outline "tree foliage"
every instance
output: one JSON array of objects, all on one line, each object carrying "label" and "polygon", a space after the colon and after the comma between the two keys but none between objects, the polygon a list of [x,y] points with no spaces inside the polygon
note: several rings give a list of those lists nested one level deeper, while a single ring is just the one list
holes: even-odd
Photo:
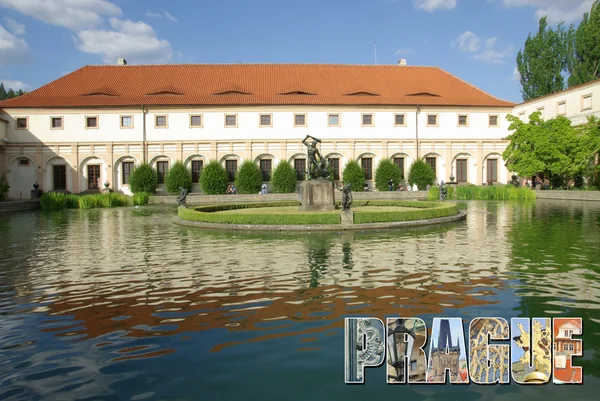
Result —
[{"label": "tree foliage", "polygon": [[11,99],[16,97],[21,96],[27,93],[20,89],[16,91],[11,88],[7,90],[5,87],[3,82],[0,82],[0,101],[8,99]]},{"label": "tree foliage", "polygon": [[570,76],[568,82],[569,86],[573,86],[592,81],[600,77],[600,0],[595,0],[589,13],[585,13],[582,21],[573,35],[572,40],[572,54],[569,65]]},{"label": "tree foliage", "polygon": [[408,177],[408,181],[410,186],[416,184],[419,190],[423,190],[429,185],[433,185],[435,180],[435,173],[429,164],[422,160],[416,160],[411,166]]},{"label": "tree foliage", "polygon": [[351,161],[346,164],[342,176],[343,183],[346,185],[351,183],[351,190],[354,192],[363,192],[366,179],[365,172],[359,164],[355,161]]},{"label": "tree foliage", "polygon": [[263,180],[263,175],[257,164],[249,160],[242,163],[235,179],[235,184],[239,194],[255,194],[260,191]]},{"label": "tree foliage", "polygon": [[192,186],[191,174],[189,170],[184,166],[182,162],[176,162],[171,168],[165,176],[165,187],[170,194],[178,194],[181,187],[185,188],[188,192],[191,192]]},{"label": "tree foliage", "polygon": [[278,193],[292,193],[296,191],[297,177],[296,171],[288,162],[283,160],[278,164],[273,172],[272,179],[273,188],[273,192]]},{"label": "tree foliage", "polygon": [[378,165],[375,175],[375,185],[378,191],[388,191],[389,189],[388,183],[391,179],[396,187],[400,184],[401,178],[401,170],[395,163],[388,159],[382,159]]},{"label": "tree foliage", "polygon": [[227,171],[218,161],[214,160],[208,163],[202,170],[199,180],[200,186],[205,194],[210,195],[225,194],[229,180],[229,176]]},{"label": "tree foliage", "polygon": [[157,184],[157,171],[148,164],[142,164],[133,169],[129,177],[130,181],[130,188],[133,193],[148,192],[146,193],[154,194],[156,190]]}]

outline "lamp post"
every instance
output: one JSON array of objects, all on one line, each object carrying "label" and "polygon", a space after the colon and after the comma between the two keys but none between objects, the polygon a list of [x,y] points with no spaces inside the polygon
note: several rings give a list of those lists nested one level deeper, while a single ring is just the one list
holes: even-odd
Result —
[{"label": "lamp post", "polygon": [[414,332],[404,326],[404,319],[397,319],[395,328],[388,335],[388,344],[389,363],[396,371],[396,376],[388,375],[389,378],[397,380],[403,384],[405,381],[405,355],[408,359],[408,364],[410,365],[412,351],[415,338],[416,337]]}]

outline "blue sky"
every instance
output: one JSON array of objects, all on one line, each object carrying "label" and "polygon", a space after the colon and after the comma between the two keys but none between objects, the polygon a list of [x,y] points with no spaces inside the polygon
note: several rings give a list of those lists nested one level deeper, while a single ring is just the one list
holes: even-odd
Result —
[{"label": "blue sky", "polygon": [[378,64],[395,64],[403,57],[409,65],[438,66],[501,99],[521,102],[520,85],[515,76],[516,54],[523,46],[528,33],[536,31],[539,18],[547,14],[551,22],[578,23],[594,0],[306,0],[295,2],[280,0],[45,0],[0,0],[0,79],[8,87],[32,90],[87,64],[115,64],[119,57],[125,57],[129,64],[158,63],[312,63],[375,64],[375,41]]}]

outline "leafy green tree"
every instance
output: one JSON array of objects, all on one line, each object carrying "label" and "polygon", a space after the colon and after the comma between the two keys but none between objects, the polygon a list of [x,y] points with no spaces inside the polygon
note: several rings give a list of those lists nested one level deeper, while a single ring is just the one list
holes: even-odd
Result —
[{"label": "leafy green tree", "polygon": [[5,100],[7,97],[7,93],[3,83],[0,83],[0,101],[3,100]]},{"label": "leafy green tree", "polygon": [[408,177],[408,182],[412,187],[415,183],[420,191],[426,189],[427,185],[433,185],[435,180],[435,173],[429,164],[422,160],[416,160],[411,166]]},{"label": "leafy green tree", "polygon": [[353,192],[363,192],[366,179],[365,172],[359,164],[355,161],[351,161],[346,164],[342,176],[343,181],[344,185],[351,184],[351,188]]},{"label": "leafy green tree", "polygon": [[229,180],[229,176],[227,171],[218,161],[214,160],[208,163],[202,170],[199,180],[200,185],[204,193],[210,195],[225,194]]},{"label": "leafy green tree", "polygon": [[155,193],[157,185],[157,171],[148,164],[145,163],[138,166],[131,172],[130,177],[130,189],[134,194],[144,192],[151,194]]},{"label": "leafy green tree", "polygon": [[380,162],[376,170],[375,175],[375,182],[376,188],[380,191],[389,191],[388,181],[392,180],[396,188],[400,184],[401,176],[401,170],[395,163],[388,159],[384,159],[380,161]]},{"label": "leafy green tree", "polygon": [[255,194],[260,191],[263,180],[263,176],[261,171],[257,164],[249,160],[247,160],[242,163],[238,172],[235,178],[235,184],[239,194]]},{"label": "leafy green tree", "polygon": [[568,182],[576,176],[585,172],[590,162],[590,143],[586,141],[584,136],[573,127],[570,120],[562,116],[547,121],[541,120],[541,112],[534,112],[529,118],[529,122],[525,123],[517,117],[510,115],[506,117],[510,123],[509,130],[515,131],[505,139],[510,142],[503,154],[508,169],[517,173],[522,176],[529,176],[543,173],[545,177],[550,177],[555,182]]},{"label": "leafy green tree", "polygon": [[184,166],[182,162],[176,162],[166,174],[164,179],[165,183],[165,187],[170,194],[178,194],[181,187],[185,188],[188,192],[191,192],[192,186],[191,172]]},{"label": "leafy green tree", "polygon": [[593,185],[600,186],[600,120],[592,116],[588,119],[588,123],[577,128],[581,136],[581,140],[583,141],[583,146],[588,155],[588,159],[581,176],[590,178]]},{"label": "leafy green tree", "polygon": [[272,176],[273,192],[278,193],[292,193],[296,191],[297,179],[297,175],[295,169],[286,161],[281,161],[276,167],[274,171]]},{"label": "leafy green tree", "polygon": [[541,17],[538,32],[533,36],[529,34],[523,50],[519,51],[517,57],[517,68],[521,77],[522,92],[523,100],[526,101],[563,90],[565,86],[565,79],[562,73],[568,70],[570,57],[573,29],[566,29],[563,23],[559,24],[556,30],[548,26],[547,17]]},{"label": "leafy green tree", "polygon": [[582,20],[574,34],[573,41],[573,53],[569,68],[570,75],[568,81],[569,86],[573,86],[592,81],[600,77],[600,0],[595,0],[589,13],[585,13]]}]

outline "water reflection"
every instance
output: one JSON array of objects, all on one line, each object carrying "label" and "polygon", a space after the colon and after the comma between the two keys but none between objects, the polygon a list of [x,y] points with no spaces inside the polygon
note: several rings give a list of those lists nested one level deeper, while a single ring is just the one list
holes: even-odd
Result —
[{"label": "water reflection", "polygon": [[[293,393],[288,399],[312,399],[318,387],[326,398],[364,399],[357,387],[343,386],[343,318],[349,316],[437,316],[457,316],[468,320],[476,316],[583,316],[585,331],[584,374],[596,391],[600,390],[598,342],[600,297],[599,250],[600,204],[552,203],[540,201],[536,204],[468,202],[460,206],[469,210],[466,222],[414,230],[323,234],[256,234],[197,230],[173,225],[170,220],[175,208],[143,208],[14,214],[0,220],[0,346],[0,399],[54,399],[74,388],[84,396],[123,400],[133,397],[197,399],[199,390],[209,399],[233,399],[235,383],[249,388],[244,394],[265,399],[281,399],[257,387],[267,376],[279,392]],[[502,394],[521,391],[518,386],[460,389],[468,398],[503,398]],[[367,376],[370,386],[390,396],[401,390],[385,388],[384,370]],[[436,397],[436,389],[405,390],[410,397]],[[530,397],[547,397],[556,387],[531,391]],[[589,385],[571,391],[585,399]]]}]

